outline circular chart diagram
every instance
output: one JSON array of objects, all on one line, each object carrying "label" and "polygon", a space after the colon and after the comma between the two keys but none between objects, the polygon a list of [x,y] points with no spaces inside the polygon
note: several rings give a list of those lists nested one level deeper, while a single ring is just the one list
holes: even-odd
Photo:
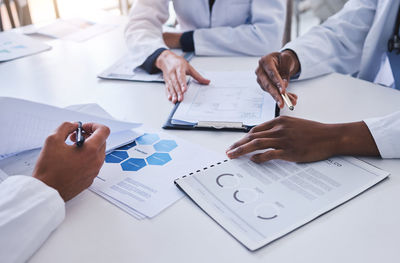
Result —
[{"label": "circular chart diagram", "polygon": [[239,185],[239,180],[235,175],[227,173],[223,174],[222,174],[217,177],[216,180],[217,185],[221,187],[222,188],[233,188]]},{"label": "circular chart diagram", "polygon": [[255,214],[257,218],[264,220],[271,220],[277,218],[279,212],[277,208],[274,204],[262,204],[255,208]]}]

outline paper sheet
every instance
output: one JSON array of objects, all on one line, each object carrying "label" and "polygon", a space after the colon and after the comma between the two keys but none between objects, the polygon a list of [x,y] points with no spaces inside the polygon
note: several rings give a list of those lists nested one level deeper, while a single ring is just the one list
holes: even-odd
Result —
[{"label": "paper sheet", "polygon": [[189,88],[185,95],[185,99],[180,104],[172,119],[172,124],[184,124],[188,123],[195,124],[200,121],[239,122],[250,126],[259,124],[272,119],[275,115],[275,102],[270,95],[263,91],[261,89],[256,81],[256,77],[254,72],[242,71],[234,72],[207,72],[203,75],[211,80],[210,85],[206,86],[198,84],[194,79],[189,83]]},{"label": "paper sheet", "polygon": [[132,209],[148,217],[153,217],[175,202],[182,197],[182,193],[174,186],[173,180],[187,173],[211,165],[223,155],[206,150],[199,146],[190,143],[181,139],[162,133],[147,132],[142,136],[135,140],[135,142],[107,155],[105,162],[98,176],[90,188],[93,191],[107,197],[106,199],[118,206],[123,203],[122,209]]},{"label": "paper sheet", "polygon": [[0,183],[5,180],[8,176],[4,171],[0,169]]},{"label": "paper sheet", "polygon": [[107,126],[111,129],[111,133],[116,133],[126,131],[140,126],[141,124],[118,121],[87,114],[43,104],[17,99],[14,98],[0,97],[0,121],[5,128],[0,130],[0,137],[6,139],[0,141],[0,155],[20,152],[35,148],[42,147],[44,141],[62,122],[67,121],[76,122],[76,121],[101,123]]},{"label": "paper sheet", "polygon": [[7,61],[31,55],[44,51],[51,49],[51,47],[41,42],[26,36],[12,32],[0,32],[0,62]]},{"label": "paper sheet", "polygon": [[381,181],[390,174],[353,157],[335,157],[320,162],[297,164],[279,160],[271,161],[261,164],[256,164],[245,158],[229,161],[192,176],[188,176],[177,181],[181,188],[208,214],[239,241],[251,250],[257,249],[292,231],[328,211],[356,196]]},{"label": "paper sheet", "polygon": [[72,19],[59,19],[52,23],[48,25],[42,27],[37,30],[36,33],[52,37],[57,38],[78,42],[82,42],[113,29],[117,26],[113,25],[100,24],[78,18],[74,18]]},{"label": "paper sheet", "polygon": [[[104,79],[125,80],[133,81],[156,82],[164,82],[162,73],[154,74],[149,74],[139,66],[144,62],[139,60],[134,56],[126,54],[117,61],[117,62],[97,76]],[[171,50],[178,55],[182,56],[189,61],[193,57],[193,53],[183,53],[181,50],[175,49]]]}]

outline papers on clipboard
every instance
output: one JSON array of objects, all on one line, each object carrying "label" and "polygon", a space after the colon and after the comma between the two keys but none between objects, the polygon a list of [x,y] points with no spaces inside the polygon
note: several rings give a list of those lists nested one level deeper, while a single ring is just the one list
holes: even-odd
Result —
[{"label": "papers on clipboard", "polygon": [[45,51],[51,49],[51,47],[41,42],[24,35],[12,32],[0,32],[0,62],[8,61],[11,60],[31,55]]},{"label": "papers on clipboard", "polygon": [[205,77],[210,79],[211,83],[207,86],[198,84],[196,81],[192,80],[189,84],[188,90],[185,94],[185,100],[178,105],[170,118],[170,128],[185,126],[211,128],[220,129],[224,128],[239,129],[246,127],[251,127],[272,119],[275,117],[275,102],[270,95],[263,91],[256,82],[255,72],[241,71],[233,72],[205,72]]},{"label": "papers on clipboard", "polygon": [[[164,82],[163,78],[162,73],[154,74],[150,74],[141,68],[140,67],[143,61],[139,61],[133,55],[126,54],[111,66],[97,76],[102,79],[123,80],[133,81],[154,82]],[[193,57],[193,53],[185,53],[180,50],[175,49],[171,50],[178,55],[182,56],[189,61]]]},{"label": "papers on clipboard", "polygon": [[256,250],[287,234],[360,194],[389,176],[389,173],[379,169],[353,157],[335,157],[320,162],[299,164],[276,160],[257,165],[245,158],[221,162],[205,169],[201,169],[175,181],[178,186],[198,205],[223,228],[250,250]]}]

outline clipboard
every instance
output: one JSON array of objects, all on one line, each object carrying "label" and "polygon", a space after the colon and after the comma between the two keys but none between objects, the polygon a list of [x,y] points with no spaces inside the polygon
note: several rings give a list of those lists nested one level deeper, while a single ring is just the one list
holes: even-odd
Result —
[{"label": "clipboard", "polygon": [[[206,121],[200,121],[194,124],[173,124],[172,119],[174,115],[180,104],[180,102],[177,102],[168,117],[166,121],[162,127],[163,129],[172,130],[172,129],[179,130],[205,130],[224,131],[243,132],[248,133],[254,126],[245,125],[241,122],[228,122]],[[276,104],[275,109],[275,117],[278,117],[280,113],[279,107]]]}]

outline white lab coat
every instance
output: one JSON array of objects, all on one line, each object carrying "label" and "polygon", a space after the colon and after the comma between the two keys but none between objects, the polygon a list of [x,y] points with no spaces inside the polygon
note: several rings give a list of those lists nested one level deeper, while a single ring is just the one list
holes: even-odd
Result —
[{"label": "white lab coat", "polygon": [[[281,47],[286,14],[286,1],[282,0],[216,0],[211,15],[209,9],[209,0],[172,0],[180,29],[184,32],[194,30],[194,38],[195,54],[202,56],[235,56],[239,55],[258,56],[277,50]],[[130,12],[130,20],[126,28],[125,33],[127,44],[132,54],[139,61],[143,62],[156,50],[160,48],[167,48],[162,37],[162,25],[168,20],[169,14],[168,6],[169,0],[135,0]]]},{"label": "white lab coat", "polygon": [[65,216],[65,205],[63,200],[57,191],[38,180],[29,176],[10,176],[4,181],[0,183],[0,262],[5,263],[26,262],[45,241],[49,236],[61,223]]},{"label": "white lab coat", "polygon": [[[334,72],[353,75],[359,78],[373,82],[382,74],[382,70],[387,63],[387,44],[393,33],[397,14],[399,9],[400,0],[350,0],[339,13],[330,18],[323,24],[312,29],[305,35],[287,44],[282,50],[287,49],[294,50],[298,57],[301,65],[301,71],[299,79],[306,79]],[[383,158],[400,158],[400,112],[396,112],[390,115],[377,118],[364,120],[372,134],[380,153]],[[358,99],[362,99],[361,95]]]}]

